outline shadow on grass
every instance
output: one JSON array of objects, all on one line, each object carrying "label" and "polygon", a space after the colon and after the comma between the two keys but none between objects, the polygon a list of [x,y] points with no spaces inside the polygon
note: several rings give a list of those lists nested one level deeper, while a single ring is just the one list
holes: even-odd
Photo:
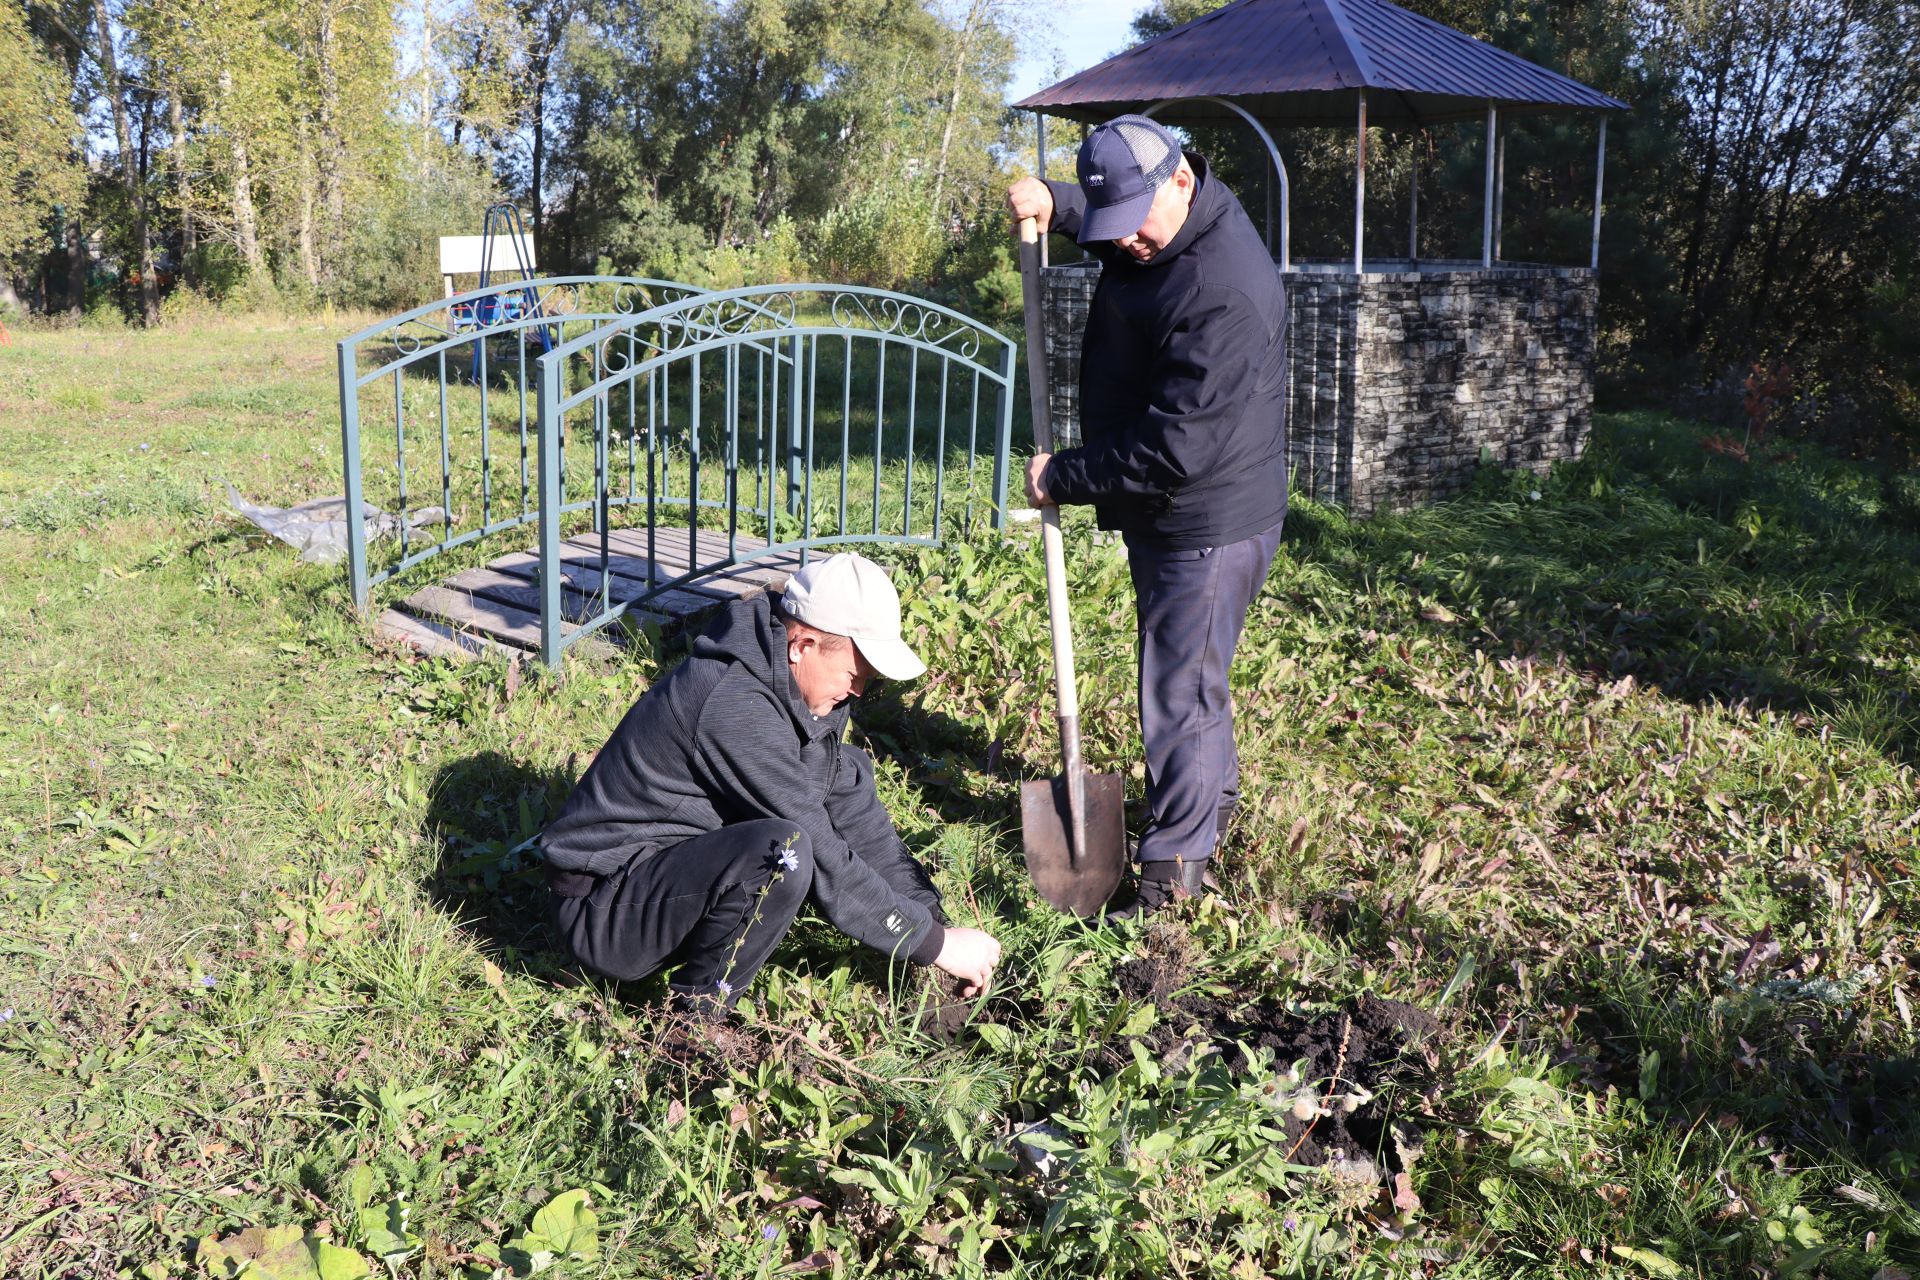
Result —
[{"label": "shadow on grass", "polygon": [[1670,695],[1701,703],[1739,704],[1816,717],[1845,735],[1908,763],[1920,763],[1920,684],[1901,668],[1920,631],[1920,521],[1894,498],[1899,477],[1779,447],[1744,464],[1704,449],[1702,428],[1650,414],[1602,419],[1586,459],[1546,477],[1483,471],[1467,499],[1365,523],[1303,503],[1288,526],[1294,557],[1330,569],[1359,596],[1409,594],[1433,628],[1495,655],[1556,654],[1597,675],[1657,685]]},{"label": "shadow on grass", "polygon": [[444,765],[431,784],[425,833],[440,849],[435,874],[426,886],[435,903],[477,936],[500,965],[552,977],[573,968],[552,926],[552,899],[534,840],[571,791],[574,780],[570,768],[539,769],[490,750]]}]

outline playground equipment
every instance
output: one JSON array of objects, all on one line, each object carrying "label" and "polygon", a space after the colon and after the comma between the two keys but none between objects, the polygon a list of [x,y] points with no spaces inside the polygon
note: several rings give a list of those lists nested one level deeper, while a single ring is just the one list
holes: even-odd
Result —
[{"label": "playground equipment", "polygon": [[[517,205],[504,201],[486,208],[481,235],[440,237],[439,255],[451,330],[456,333],[485,332],[546,315],[546,295],[536,284],[536,247]],[[558,333],[553,326],[539,323],[528,332],[528,341],[544,354],[558,344]],[[456,296],[455,276],[476,273],[479,281],[474,291]],[[475,342],[469,376],[475,382],[482,376],[481,342]],[[518,288],[496,288],[518,282]]]}]

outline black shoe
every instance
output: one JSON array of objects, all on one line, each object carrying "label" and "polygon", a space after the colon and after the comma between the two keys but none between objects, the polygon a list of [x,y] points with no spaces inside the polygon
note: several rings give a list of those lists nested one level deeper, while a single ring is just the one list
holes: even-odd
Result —
[{"label": "black shoe", "polygon": [[1118,908],[1109,910],[1106,914],[1108,920],[1135,920],[1147,918],[1172,902],[1202,895],[1210,886],[1211,878],[1208,874],[1209,858],[1195,860],[1174,859],[1141,864],[1133,900]]}]

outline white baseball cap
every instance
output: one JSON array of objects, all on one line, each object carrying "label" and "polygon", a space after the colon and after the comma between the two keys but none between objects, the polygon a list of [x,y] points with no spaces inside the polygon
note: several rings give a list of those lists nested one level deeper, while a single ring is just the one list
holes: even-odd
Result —
[{"label": "white baseball cap", "polygon": [[877,564],[855,553],[842,552],[809,562],[789,579],[784,594],[782,609],[790,617],[820,631],[849,637],[869,664],[885,678],[897,680],[913,679],[925,673],[926,666],[901,638],[901,612],[899,596],[886,572]]}]

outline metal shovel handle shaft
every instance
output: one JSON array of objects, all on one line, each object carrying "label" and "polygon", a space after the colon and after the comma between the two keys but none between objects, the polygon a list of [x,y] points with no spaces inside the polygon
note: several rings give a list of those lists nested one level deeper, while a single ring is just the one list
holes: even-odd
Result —
[{"label": "metal shovel handle shaft", "polygon": [[[1043,547],[1063,761],[1063,775],[1067,784],[1073,853],[1077,858],[1085,849],[1086,810],[1084,772],[1079,739],[1077,689],[1064,561],[1064,547],[1057,506],[1050,504],[1041,507]],[[1022,279],[1031,411],[1036,450],[1042,454],[1053,451],[1045,340],[1040,291],[1038,230],[1035,218],[1021,219],[1019,252]]]}]

